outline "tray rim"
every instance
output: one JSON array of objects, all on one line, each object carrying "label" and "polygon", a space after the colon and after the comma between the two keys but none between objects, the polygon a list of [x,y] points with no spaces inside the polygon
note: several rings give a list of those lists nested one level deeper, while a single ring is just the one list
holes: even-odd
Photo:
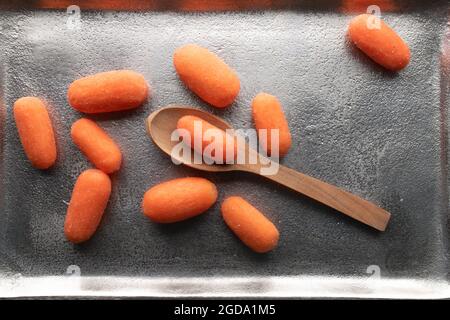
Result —
[{"label": "tray rim", "polygon": [[[166,277],[100,277],[66,276],[21,277],[19,273],[9,278],[0,279],[0,298],[65,297],[69,298],[84,297],[124,297],[169,298],[285,298],[339,298],[380,299],[450,299],[450,285],[442,280],[386,279],[368,277],[364,278],[359,277],[351,278],[306,276],[278,277],[183,277],[176,278]],[[267,287],[263,292],[256,284],[262,284]]]}]

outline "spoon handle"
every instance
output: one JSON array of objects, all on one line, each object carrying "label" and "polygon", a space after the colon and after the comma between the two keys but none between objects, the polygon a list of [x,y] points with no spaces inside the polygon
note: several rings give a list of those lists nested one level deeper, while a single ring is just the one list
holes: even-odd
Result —
[{"label": "spoon handle", "polygon": [[[309,176],[289,168],[279,165],[278,173],[271,175],[264,175],[264,176],[293,190],[305,195],[341,212],[380,231],[384,231],[390,218],[390,213],[372,203],[342,189]],[[254,172],[260,174],[260,172],[253,171]]]}]

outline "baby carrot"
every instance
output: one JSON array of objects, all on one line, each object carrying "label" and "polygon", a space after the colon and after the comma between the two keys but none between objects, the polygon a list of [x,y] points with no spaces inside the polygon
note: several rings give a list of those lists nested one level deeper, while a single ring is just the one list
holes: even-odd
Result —
[{"label": "baby carrot", "polygon": [[154,222],[163,223],[169,223],[176,222],[191,218],[204,212],[216,202],[218,194],[216,187],[212,182],[203,178],[191,177],[186,177],[168,181],[157,185],[151,188],[145,193],[142,204],[144,214]]},{"label": "baby carrot", "polygon": [[279,239],[279,232],[272,222],[271,222],[258,210],[242,198],[234,196],[226,199],[221,206],[222,215],[227,225],[247,246],[256,252],[261,253],[267,252],[275,248]]},{"label": "baby carrot", "polygon": [[[227,154],[229,159],[235,159],[237,155],[237,139],[229,134],[206,121],[198,117],[188,115],[180,118],[177,123],[177,129],[184,129],[189,133],[191,146],[194,150],[201,154],[208,148],[211,152],[210,154],[212,159],[222,161],[222,163],[227,163]],[[200,143],[196,143],[197,139]],[[200,128],[197,131],[196,128]]]},{"label": "baby carrot", "polygon": [[69,86],[68,93],[68,100],[70,105],[78,111],[86,113],[95,113],[110,112],[133,109],[143,104],[148,97],[149,93],[148,85],[142,75],[136,72],[128,70],[117,70],[115,71],[103,72],[76,80]]},{"label": "baby carrot", "polygon": [[71,199],[69,204],[65,221],[64,230],[67,239],[74,243],[80,243],[89,240],[95,232],[100,222],[109,199],[111,191],[111,182],[109,176],[97,169],[88,169],[81,173],[76,182],[72,194]]},{"label": "baby carrot", "polygon": [[[272,148],[276,142],[278,145],[279,157],[285,156],[291,146],[291,136],[286,118],[283,111],[281,104],[275,96],[261,92],[252,100],[252,113],[256,128],[259,135],[261,129],[267,129],[266,139],[262,139],[262,147],[266,150],[268,155],[272,155]],[[278,130],[278,141],[272,141],[271,130]]]},{"label": "baby carrot", "polygon": [[406,67],[410,60],[410,51],[408,46],[397,33],[388,26],[384,21],[379,18],[369,14],[361,14],[351,20],[348,30],[349,37],[352,42],[369,57],[377,63],[389,70],[396,71],[400,70]]},{"label": "baby carrot", "polygon": [[24,97],[17,100],[14,104],[13,111],[16,124],[21,142],[26,155],[33,167],[40,169],[46,169],[50,167],[55,163],[57,154],[55,138],[54,133],[49,115],[45,105],[39,98],[31,97]]},{"label": "baby carrot", "polygon": [[93,164],[99,169],[108,174],[116,171],[121,167],[122,155],[120,150],[116,143],[108,136],[106,132],[93,121],[88,119],[82,118],[73,123],[71,130],[71,135],[74,142]]},{"label": "baby carrot", "polygon": [[224,108],[233,103],[240,90],[240,82],[236,73],[222,60],[215,54],[204,48],[193,44],[189,44],[175,50],[173,60],[176,71],[185,85],[202,99],[208,103],[218,108]]}]

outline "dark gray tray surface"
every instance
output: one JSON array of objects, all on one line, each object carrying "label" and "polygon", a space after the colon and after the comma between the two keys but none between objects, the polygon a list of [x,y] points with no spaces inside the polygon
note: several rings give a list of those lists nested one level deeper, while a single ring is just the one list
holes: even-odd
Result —
[{"label": "dark gray tray surface", "polygon": [[[345,30],[351,16],[321,7],[305,10],[285,10],[205,12],[147,11],[129,12],[82,11],[81,30],[68,30],[66,10],[1,10],[2,65],[0,75],[0,93],[3,103],[1,168],[0,263],[2,272],[20,273],[26,276],[63,275],[69,265],[79,265],[84,275],[143,276],[285,276],[289,275],[366,276],[367,266],[378,265],[384,278],[445,278],[448,271],[448,218],[446,117],[448,98],[440,51],[447,18],[447,4],[443,1],[403,13],[382,12],[384,18],[410,45],[412,56],[411,64],[398,74],[386,72],[348,44]],[[380,233],[317,203],[261,178],[241,173],[207,174],[174,164],[146,136],[144,118],[160,106],[176,103],[201,107],[225,118],[237,128],[252,128],[250,101],[261,90],[277,95],[283,104],[295,141],[283,164],[344,188],[375,202],[393,214],[386,232]],[[93,116],[120,145],[124,156],[123,169],[113,177],[113,193],[99,231],[87,244],[75,246],[64,240],[63,226],[67,205],[75,179],[82,170],[92,166],[70,141],[70,125],[82,115],[67,105],[66,88],[76,78],[97,72],[128,67],[144,74],[152,88],[152,99],[138,110],[118,114]],[[235,105],[223,111],[214,110],[184,88],[172,66],[172,54],[178,46],[191,42],[202,45],[219,54],[240,76],[242,88]],[[143,194],[150,186],[169,179],[184,176],[203,176],[215,182],[219,190],[219,202],[207,213],[192,220],[171,225],[156,225],[141,214],[140,205]],[[21,148],[12,115],[12,105],[18,97],[36,94],[49,102],[56,131],[59,155],[56,166],[48,171],[37,171],[30,166]],[[242,245],[227,228],[220,215],[220,202],[228,195],[241,195],[267,214],[281,231],[279,247],[267,255],[254,254]]]}]

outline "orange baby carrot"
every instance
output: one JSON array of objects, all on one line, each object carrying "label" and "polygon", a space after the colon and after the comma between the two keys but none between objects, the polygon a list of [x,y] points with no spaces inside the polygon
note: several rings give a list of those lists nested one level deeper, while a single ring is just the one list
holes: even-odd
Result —
[{"label": "orange baby carrot", "polygon": [[[194,150],[201,154],[205,151],[205,148],[209,147],[211,151],[211,158],[214,160],[219,160],[226,164],[228,155],[228,159],[235,159],[237,155],[237,139],[229,134],[206,121],[198,117],[188,115],[180,118],[177,123],[177,129],[183,129],[189,131],[191,146]],[[196,143],[196,139],[201,142],[202,143]],[[195,127],[199,128],[197,131]]]},{"label": "orange baby carrot", "polygon": [[250,248],[256,252],[262,253],[267,252],[275,248],[278,242],[279,236],[279,232],[272,222],[267,219],[262,213],[242,198],[234,196],[226,199],[223,203],[221,209],[223,218],[230,229]]},{"label": "orange baby carrot", "polygon": [[56,160],[57,153],[54,133],[49,115],[44,104],[40,99],[33,97],[24,97],[17,100],[14,104],[13,111],[16,124],[22,145],[27,157],[35,168],[42,169],[46,169],[52,166]]},{"label": "orange baby carrot", "polygon": [[215,185],[208,180],[203,178],[191,177],[186,177],[168,181],[157,185],[151,188],[145,193],[142,204],[143,211],[145,215],[155,222],[162,223],[169,223],[176,222],[191,218],[204,212],[216,202],[218,193]]},{"label": "orange baby carrot", "polygon": [[70,105],[78,111],[86,113],[95,113],[110,112],[133,109],[143,104],[148,97],[149,93],[148,85],[142,75],[136,72],[128,70],[117,70],[115,71],[103,72],[76,80],[69,86],[68,93],[68,100]]},{"label": "orange baby carrot", "polygon": [[396,71],[400,70],[407,66],[410,60],[410,51],[408,46],[397,33],[393,30],[382,20],[370,14],[361,14],[351,20],[348,30],[350,40],[361,50],[374,61],[389,70]]},{"label": "orange baby carrot", "polygon": [[67,239],[74,243],[80,243],[89,240],[95,232],[100,222],[109,199],[111,191],[111,182],[109,176],[97,169],[88,169],[81,173],[76,182],[72,194],[71,199],[69,204],[65,221],[64,230]]},{"label": "orange baby carrot", "polygon": [[[266,140],[262,139],[262,147],[266,150],[268,155],[272,155],[272,147],[274,143],[278,143],[279,147],[278,149],[280,157],[285,155],[291,147],[291,136],[287,121],[280,103],[275,96],[261,92],[252,100],[252,113],[256,128],[259,132],[262,128],[267,130]],[[272,141],[271,136],[271,129],[278,129],[279,136],[279,141]]]},{"label": "orange baby carrot", "polygon": [[71,130],[71,135],[74,142],[92,163],[99,169],[108,174],[116,171],[121,167],[122,155],[120,150],[116,143],[108,136],[106,132],[93,121],[88,119],[82,118],[73,123]]},{"label": "orange baby carrot", "polygon": [[224,108],[233,103],[240,90],[240,82],[236,73],[222,60],[215,54],[204,48],[193,44],[189,44],[175,50],[173,60],[176,71],[181,79],[189,89],[198,95],[201,99],[218,108]]}]

